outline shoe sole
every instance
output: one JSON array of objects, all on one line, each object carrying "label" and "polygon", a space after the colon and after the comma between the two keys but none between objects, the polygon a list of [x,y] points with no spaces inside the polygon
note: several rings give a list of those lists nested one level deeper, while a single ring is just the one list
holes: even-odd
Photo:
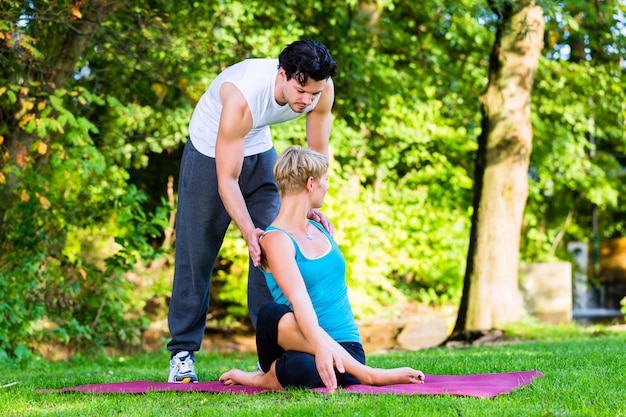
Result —
[{"label": "shoe sole", "polygon": [[176,380],[175,382],[178,383],[196,383],[199,381],[191,379],[190,377],[186,377],[180,380]]}]

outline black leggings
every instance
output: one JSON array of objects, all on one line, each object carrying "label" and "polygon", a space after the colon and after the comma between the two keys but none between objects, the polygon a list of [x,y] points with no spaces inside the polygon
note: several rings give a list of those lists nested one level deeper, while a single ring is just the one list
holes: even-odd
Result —
[{"label": "black leggings", "polygon": [[[269,371],[272,363],[276,360],[276,373],[279,383],[284,387],[302,387],[315,388],[324,386],[317,370],[314,355],[297,351],[286,351],[278,345],[278,323],[285,314],[292,312],[288,306],[271,302],[265,305],[259,310],[256,335],[257,349],[260,366],[264,373]],[[341,342],[340,344],[354,359],[365,365],[365,354],[361,344],[357,342]],[[360,383],[355,377],[347,373],[341,374],[336,371],[338,386],[346,386]]]}]

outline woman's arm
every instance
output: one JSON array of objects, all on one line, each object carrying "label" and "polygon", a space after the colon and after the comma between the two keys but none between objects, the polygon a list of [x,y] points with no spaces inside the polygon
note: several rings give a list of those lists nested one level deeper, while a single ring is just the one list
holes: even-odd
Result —
[{"label": "woman's arm", "polygon": [[297,324],[308,343],[312,346],[316,360],[317,369],[324,384],[330,390],[336,389],[337,383],[334,367],[341,373],[345,372],[340,353],[337,348],[328,342],[326,333],[319,325],[318,320],[304,282],[295,259],[295,250],[293,242],[285,233],[273,232],[264,235],[261,245],[266,257],[269,269],[284,295],[292,305]]}]

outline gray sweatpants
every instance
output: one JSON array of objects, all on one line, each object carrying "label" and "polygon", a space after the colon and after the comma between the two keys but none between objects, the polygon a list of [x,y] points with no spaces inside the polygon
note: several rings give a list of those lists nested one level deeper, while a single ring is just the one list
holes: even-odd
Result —
[{"label": "gray sweatpants", "polygon": [[[171,339],[167,346],[173,355],[183,350],[194,352],[199,350],[205,330],[209,303],[210,280],[215,262],[231,219],[224,207],[218,192],[215,159],[204,155],[197,151],[189,139],[183,153],[178,188],[178,204],[176,217],[175,268],[171,300],[169,305],[168,320]],[[265,229],[278,214],[280,201],[272,170],[277,157],[275,149],[260,154],[245,157],[239,182],[247,208],[256,227]],[[248,282],[248,306],[250,318],[255,327],[259,308],[272,299],[262,272],[250,263]]]}]

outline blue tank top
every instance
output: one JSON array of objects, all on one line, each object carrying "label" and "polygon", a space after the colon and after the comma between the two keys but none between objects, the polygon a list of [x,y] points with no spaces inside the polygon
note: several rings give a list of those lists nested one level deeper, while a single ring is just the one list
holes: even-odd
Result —
[{"label": "blue tank top", "polygon": [[[294,238],[289,235],[285,230],[271,226],[266,229],[266,233],[273,230],[280,231],[286,234],[291,238],[296,251],[295,259],[302,276],[314,309],[317,315],[319,325],[337,342],[360,342],[360,334],[349,301],[345,276],[346,267],[344,259],[336,243],[321,225],[313,221],[309,221],[325,235],[330,244],[329,251],[315,259],[305,257]],[[265,276],[267,284],[275,302],[286,305],[293,308],[279,287],[272,274],[260,268]]]}]

